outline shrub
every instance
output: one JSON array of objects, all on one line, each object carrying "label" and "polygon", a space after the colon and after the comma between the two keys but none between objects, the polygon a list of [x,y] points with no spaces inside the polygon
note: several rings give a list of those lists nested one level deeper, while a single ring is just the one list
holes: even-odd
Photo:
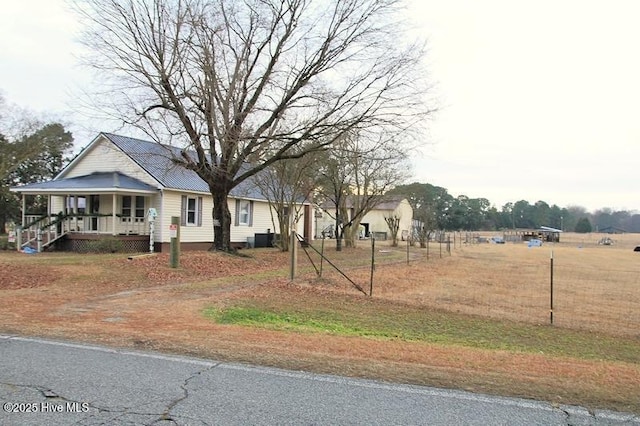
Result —
[{"label": "shrub", "polygon": [[116,238],[106,238],[92,241],[87,245],[87,251],[97,253],[115,253],[123,251],[123,245],[121,241]]}]

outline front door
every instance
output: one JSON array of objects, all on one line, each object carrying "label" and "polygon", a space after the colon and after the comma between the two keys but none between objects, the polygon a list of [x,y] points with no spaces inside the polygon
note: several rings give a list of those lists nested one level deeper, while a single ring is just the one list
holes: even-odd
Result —
[{"label": "front door", "polygon": [[90,231],[99,231],[99,219],[98,215],[100,211],[100,195],[90,195],[89,200],[89,210],[91,215],[90,226]]}]

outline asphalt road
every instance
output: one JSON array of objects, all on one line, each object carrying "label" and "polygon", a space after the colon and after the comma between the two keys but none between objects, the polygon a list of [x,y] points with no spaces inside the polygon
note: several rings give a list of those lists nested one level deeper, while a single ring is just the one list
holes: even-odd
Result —
[{"label": "asphalt road", "polygon": [[606,411],[591,413],[581,407],[561,406],[521,399],[489,396],[466,392],[354,379],[199,359],[13,336],[0,335],[0,425],[133,425],[170,425],[454,425],[640,425],[640,416]]}]

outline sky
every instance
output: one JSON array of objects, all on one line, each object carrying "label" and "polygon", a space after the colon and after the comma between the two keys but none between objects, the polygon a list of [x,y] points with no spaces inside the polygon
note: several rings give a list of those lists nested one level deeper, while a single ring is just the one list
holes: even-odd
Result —
[{"label": "sky", "polygon": [[[445,187],[452,196],[484,197],[499,209],[506,203],[526,200],[532,204],[540,200],[563,207],[581,206],[591,211],[602,208],[640,211],[640,190],[636,174],[640,160],[640,34],[640,2],[633,0],[540,0],[535,2],[514,0],[408,0],[407,16],[417,36],[427,39],[426,69],[438,110],[427,123],[423,149],[414,159],[414,181]],[[96,83],[89,71],[78,64],[83,49],[77,41],[79,25],[63,0],[28,0],[3,3],[0,30],[0,91],[7,101],[70,123],[77,145],[84,146],[100,131],[110,131],[77,112],[78,93]]]}]

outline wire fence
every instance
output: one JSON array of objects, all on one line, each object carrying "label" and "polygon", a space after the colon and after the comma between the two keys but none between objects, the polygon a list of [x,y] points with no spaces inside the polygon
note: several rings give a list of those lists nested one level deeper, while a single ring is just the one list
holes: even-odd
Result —
[{"label": "wire fence", "polygon": [[566,236],[562,242],[533,247],[526,242],[491,243],[493,237],[464,233],[444,233],[435,241],[431,240],[426,248],[406,241],[393,249],[386,242],[377,242],[372,258],[373,265],[361,265],[346,272],[350,279],[368,290],[370,282],[373,296],[415,304],[431,309],[516,321],[640,337],[640,252],[634,252],[635,240],[640,241],[640,235],[630,234],[618,237],[613,245],[601,245],[602,237],[596,234]]}]

